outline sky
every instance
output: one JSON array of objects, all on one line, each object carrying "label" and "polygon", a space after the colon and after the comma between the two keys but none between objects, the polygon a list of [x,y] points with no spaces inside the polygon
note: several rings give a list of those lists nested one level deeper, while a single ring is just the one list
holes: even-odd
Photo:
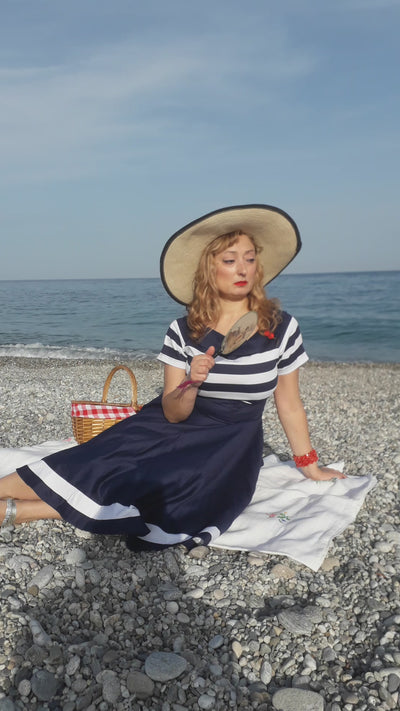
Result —
[{"label": "sky", "polygon": [[399,190],[400,140],[400,0],[201,0],[0,0],[0,214],[1,244],[0,279],[158,277],[160,252],[167,239],[182,226],[208,212],[231,205],[265,203],[288,211],[299,227],[304,246],[287,273],[387,270],[400,269]]}]

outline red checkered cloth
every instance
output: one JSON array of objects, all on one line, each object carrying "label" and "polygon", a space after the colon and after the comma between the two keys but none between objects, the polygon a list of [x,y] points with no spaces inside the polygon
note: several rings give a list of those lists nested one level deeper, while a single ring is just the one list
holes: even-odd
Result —
[{"label": "red checkered cloth", "polygon": [[73,402],[71,408],[71,413],[72,417],[82,417],[92,419],[124,419],[132,415],[136,414],[137,411],[131,406],[122,406],[103,403],[85,403]]}]

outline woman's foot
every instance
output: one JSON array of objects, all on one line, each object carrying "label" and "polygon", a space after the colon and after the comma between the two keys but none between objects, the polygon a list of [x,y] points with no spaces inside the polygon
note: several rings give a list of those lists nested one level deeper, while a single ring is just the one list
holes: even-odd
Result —
[{"label": "woman's foot", "polygon": [[10,498],[5,501],[0,501],[0,528],[8,527],[14,525],[17,513],[16,502]]}]

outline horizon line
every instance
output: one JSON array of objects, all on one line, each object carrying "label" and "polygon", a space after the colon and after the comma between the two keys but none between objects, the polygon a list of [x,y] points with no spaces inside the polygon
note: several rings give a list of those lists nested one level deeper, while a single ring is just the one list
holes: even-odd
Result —
[{"label": "horizon line", "polygon": [[[0,278],[0,282],[20,282],[43,281],[92,281],[139,280],[161,280],[160,276],[150,276],[146,277],[61,277],[57,278],[53,277],[23,278],[16,278],[12,279],[8,278]],[[280,277],[290,277],[313,276],[349,274],[395,273],[400,271],[400,269],[372,269],[368,270],[360,270],[324,271],[306,272],[280,273],[273,279],[271,283]]]}]

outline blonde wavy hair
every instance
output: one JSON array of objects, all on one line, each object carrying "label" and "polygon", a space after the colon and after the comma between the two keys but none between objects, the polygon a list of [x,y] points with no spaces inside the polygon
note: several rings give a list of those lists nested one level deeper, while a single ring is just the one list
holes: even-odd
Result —
[{"label": "blonde wavy hair", "polygon": [[253,236],[240,230],[236,230],[216,237],[203,251],[193,280],[193,298],[188,307],[188,315],[187,320],[191,336],[195,340],[200,340],[218,321],[221,310],[219,296],[215,278],[215,256],[226,250],[234,244],[241,235],[245,235],[250,239],[254,246],[256,254],[256,269],[255,282],[252,290],[248,296],[248,308],[257,312],[258,316],[258,332],[263,333],[267,330],[273,332],[281,320],[281,311],[279,303],[276,299],[268,299],[265,293],[263,283],[263,269],[258,256],[262,249],[257,243]]}]

